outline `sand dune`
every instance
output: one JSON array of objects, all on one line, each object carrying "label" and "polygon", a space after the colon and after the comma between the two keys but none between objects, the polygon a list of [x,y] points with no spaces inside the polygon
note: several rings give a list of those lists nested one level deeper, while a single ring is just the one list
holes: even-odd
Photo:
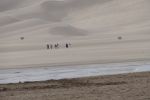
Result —
[{"label": "sand dune", "polygon": [[[46,66],[59,65],[79,64],[96,63],[102,63],[121,62],[150,60],[150,19],[150,13],[149,0],[85,0],[0,0],[0,68],[12,68],[25,66],[29,67],[42,65]],[[54,50],[46,50],[46,43],[53,43],[51,44],[60,43],[61,46],[60,49]],[[63,48],[65,43],[70,43],[72,44],[71,48],[67,49]],[[24,40],[20,40],[20,37],[24,37]],[[117,37],[123,37],[120,39]]]},{"label": "sand dune", "polygon": [[3,26],[8,25],[12,23],[14,23],[20,20],[10,16],[0,16],[0,26]]},{"label": "sand dune", "polygon": [[16,9],[27,6],[34,3],[34,2],[38,0],[23,0],[25,1],[21,0],[1,0],[0,3],[0,11],[3,12],[9,10]]},{"label": "sand dune", "polygon": [[[28,20],[20,21],[18,22],[3,26],[4,27],[0,27],[0,30],[1,34],[5,34],[6,33],[20,30],[25,29],[29,27],[34,27],[32,26],[40,25],[44,23],[44,21],[36,19],[30,19]],[[45,23],[46,23],[46,22],[45,21]]]}]

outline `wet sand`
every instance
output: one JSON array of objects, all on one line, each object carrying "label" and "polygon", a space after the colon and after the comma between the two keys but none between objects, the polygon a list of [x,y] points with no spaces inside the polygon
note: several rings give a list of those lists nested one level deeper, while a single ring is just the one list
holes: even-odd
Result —
[{"label": "wet sand", "polygon": [[150,71],[150,63],[146,62],[130,62],[126,63],[119,63],[101,64],[81,65],[71,66],[62,66],[44,67],[32,68],[8,69],[1,69],[0,72],[0,84],[16,83],[23,82],[41,81],[49,80],[54,79],[54,80],[63,79],[68,79],[75,78],[86,77],[104,75],[113,75],[129,73],[141,72],[145,72]]}]

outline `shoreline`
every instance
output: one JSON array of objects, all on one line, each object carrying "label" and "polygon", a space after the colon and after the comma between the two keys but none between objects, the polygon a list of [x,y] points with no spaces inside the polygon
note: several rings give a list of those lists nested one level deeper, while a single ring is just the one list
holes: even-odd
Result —
[{"label": "shoreline", "polygon": [[[64,81],[75,80],[83,80],[87,79],[102,78],[106,78],[115,77],[124,76],[128,76],[137,75],[137,76],[141,74],[146,74],[144,73],[149,74],[150,74],[150,71],[146,71],[144,72],[140,72],[126,73],[119,74],[109,75],[103,75],[93,76],[83,77],[73,78],[59,79],[55,79],[57,80],[53,79],[41,81],[28,81],[24,82],[12,83],[4,84],[0,84],[0,89],[1,89],[1,86],[8,85],[8,86],[11,85],[16,85],[23,84],[21,85],[26,84],[34,84],[41,83],[56,82],[60,82],[64,80]],[[1,92],[3,90],[0,90]]]},{"label": "shoreline", "polygon": [[113,75],[129,73],[141,72],[145,72],[150,71],[150,63],[148,62],[129,62],[127,63],[119,63],[101,64],[81,65],[71,66],[61,66],[55,67],[57,66],[52,67],[48,67],[30,68],[12,69],[6,69],[0,70],[0,84],[6,83],[15,83],[24,82],[41,81],[51,80],[68,79],[84,77],[96,76],[109,75]]}]

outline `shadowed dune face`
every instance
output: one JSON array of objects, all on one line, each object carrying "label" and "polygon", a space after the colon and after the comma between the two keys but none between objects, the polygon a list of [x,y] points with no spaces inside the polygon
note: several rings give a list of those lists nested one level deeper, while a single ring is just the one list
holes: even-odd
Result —
[{"label": "shadowed dune face", "polygon": [[70,12],[75,12],[73,11],[79,10],[93,6],[96,4],[101,4],[106,3],[111,1],[113,0],[51,0],[53,1],[48,0],[44,2],[41,4],[42,12],[41,10],[41,15],[45,15],[47,16],[42,16],[45,18],[51,21],[60,21],[67,16]]},{"label": "shadowed dune face", "polygon": [[18,6],[24,1],[21,0],[1,0],[0,3],[0,11],[4,11],[12,9],[14,9]]},{"label": "shadowed dune face", "polygon": [[[3,8],[2,11],[7,11],[14,15],[12,16],[18,17],[22,19],[35,18],[39,18],[47,20],[51,22],[59,22],[61,21],[71,13],[75,11],[88,8],[95,5],[96,4],[100,4],[107,3],[109,1],[113,1],[111,0],[79,0],[41,0],[40,2],[38,1],[35,3],[34,4],[35,0],[27,0],[26,2],[22,0],[7,0],[7,3],[6,1],[1,3],[5,3],[1,8]],[[30,4],[30,6],[26,4],[30,3],[28,2],[34,2]],[[6,6],[11,5],[8,7]],[[5,7],[2,7],[4,6],[5,4]],[[10,3],[13,2],[12,4]],[[4,8],[6,7],[7,9]]]},{"label": "shadowed dune face", "polygon": [[107,3],[112,1],[114,0],[68,0],[67,6],[71,8],[72,9],[79,9],[77,10],[81,9],[86,8],[93,6],[97,4],[104,5],[102,4]]},{"label": "shadowed dune face", "polygon": [[69,26],[67,26],[60,26],[50,29],[50,33],[54,35],[67,36],[83,36],[87,34],[89,32],[82,29],[76,28],[72,26],[67,25]]},{"label": "shadowed dune face", "polygon": [[0,12],[2,12],[10,10],[16,9],[27,6],[31,3],[37,0],[0,0]]},{"label": "shadowed dune face", "polygon": [[[0,3],[0,34],[6,34],[4,33],[11,34],[11,32],[14,32],[19,30],[23,30],[25,31],[27,26],[31,27],[38,26],[44,24],[42,23],[49,24],[49,26],[44,27],[50,30],[38,29],[43,31],[43,33],[44,33],[51,36],[51,35],[68,36],[84,36],[90,31],[91,35],[94,35],[96,33],[100,35],[101,33],[118,32],[136,30],[141,28],[149,27],[149,23],[150,15],[148,12],[150,11],[149,8],[150,8],[148,4],[150,3],[148,0],[128,0],[124,1],[116,0],[25,0],[1,0]],[[36,33],[37,36],[42,34],[40,30],[41,33]],[[34,20],[34,19],[38,19],[39,20]],[[60,22],[61,26],[59,24]],[[21,34],[25,32],[20,33]],[[33,20],[35,21],[30,21]],[[44,22],[46,21],[47,23]]]},{"label": "shadowed dune face", "polygon": [[48,20],[55,22],[60,21],[65,17],[67,16],[68,12],[67,10],[69,9],[65,6],[65,1],[46,1],[41,4],[41,8],[42,8],[40,16],[43,15],[41,16]]}]

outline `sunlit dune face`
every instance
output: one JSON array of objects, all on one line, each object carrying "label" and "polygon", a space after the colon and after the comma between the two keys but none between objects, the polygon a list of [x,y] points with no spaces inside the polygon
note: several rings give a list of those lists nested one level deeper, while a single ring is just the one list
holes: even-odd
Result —
[{"label": "sunlit dune face", "polygon": [[[150,59],[150,12],[150,0],[0,0],[0,67],[6,68],[15,67],[21,67],[24,65],[33,65],[38,66],[42,65],[46,66],[51,65],[61,65],[76,64],[111,63],[117,63],[128,61],[133,61],[146,60]],[[57,44],[62,46],[57,49],[52,49],[52,52],[47,50],[46,45],[48,43],[48,48]],[[64,48],[65,44],[72,44],[68,49]]]}]

